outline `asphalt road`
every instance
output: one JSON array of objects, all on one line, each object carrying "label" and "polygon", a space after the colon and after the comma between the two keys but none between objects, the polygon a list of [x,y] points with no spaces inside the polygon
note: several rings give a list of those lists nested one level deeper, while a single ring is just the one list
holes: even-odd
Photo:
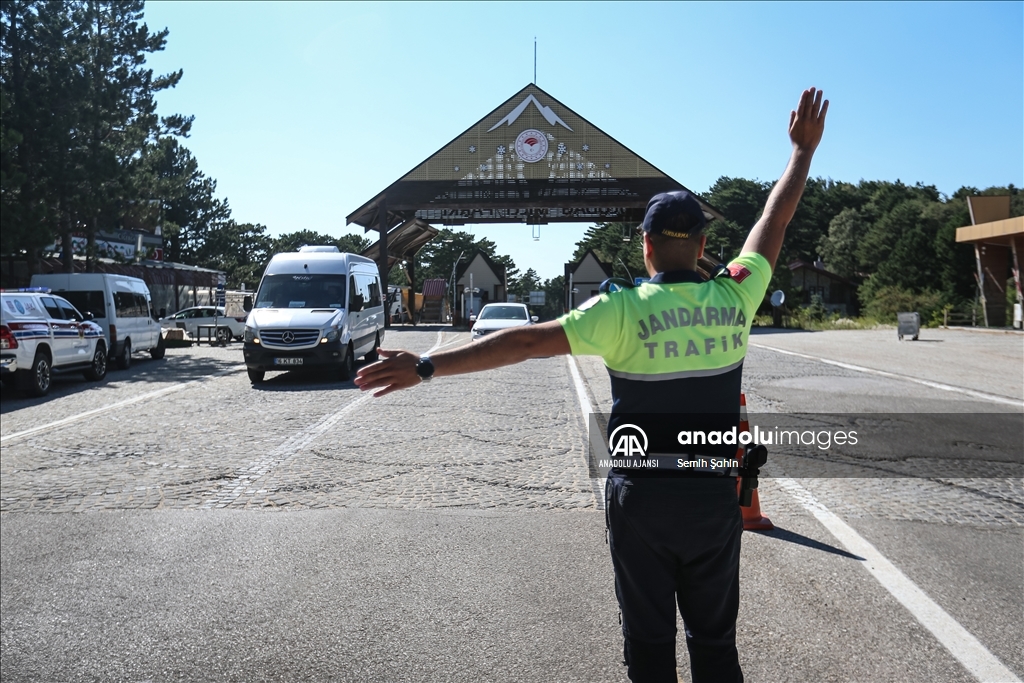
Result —
[{"label": "asphalt road", "polygon": [[[26,399],[4,389],[0,399],[0,673],[3,681],[625,681],[599,484],[589,479],[584,459],[584,421],[570,365],[565,358],[542,359],[487,374],[443,379],[381,399],[369,399],[349,384],[313,376],[274,375],[260,389],[249,387],[235,346],[170,351],[165,361],[142,360],[100,384],[60,379],[47,399]],[[980,669],[963,664],[876,576],[877,562],[851,552],[807,506],[808,495],[858,534],[1014,676],[1024,677],[1024,648],[1018,635],[1024,604],[1024,481],[1010,478],[792,478],[800,463],[781,455],[761,485],[762,506],[777,530],[744,535],[738,644],[747,681],[972,681]],[[745,388],[751,412],[978,413],[1022,410],[1011,402],[1024,396],[1022,336],[962,333],[913,346],[879,331],[756,336],[745,367]],[[419,351],[465,343],[466,334],[422,328],[393,330],[389,343]],[[576,359],[585,395],[597,411],[609,406],[607,377],[598,359]],[[688,680],[685,647],[679,646],[682,680]]]}]

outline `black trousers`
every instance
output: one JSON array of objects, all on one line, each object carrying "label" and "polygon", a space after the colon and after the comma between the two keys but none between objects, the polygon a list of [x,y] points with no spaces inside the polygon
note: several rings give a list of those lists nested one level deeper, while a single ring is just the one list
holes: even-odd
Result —
[{"label": "black trousers", "polygon": [[739,563],[742,523],[734,478],[678,478],[634,476],[613,469],[606,483],[606,506],[617,599],[621,608],[625,658],[630,679],[635,682],[676,682],[675,642],[677,605],[684,622],[693,683],[743,683],[735,642],[739,598]]}]

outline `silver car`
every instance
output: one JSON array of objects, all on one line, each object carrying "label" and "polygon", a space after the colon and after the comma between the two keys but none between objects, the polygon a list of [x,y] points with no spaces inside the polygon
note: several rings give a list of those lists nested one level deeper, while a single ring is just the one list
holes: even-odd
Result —
[{"label": "silver car", "polygon": [[226,317],[224,307],[202,306],[187,308],[159,320],[162,329],[184,329],[192,339],[198,339],[199,325],[208,326],[216,326],[215,338],[217,342],[226,343],[234,339],[241,340],[243,336],[245,327],[245,317]]}]

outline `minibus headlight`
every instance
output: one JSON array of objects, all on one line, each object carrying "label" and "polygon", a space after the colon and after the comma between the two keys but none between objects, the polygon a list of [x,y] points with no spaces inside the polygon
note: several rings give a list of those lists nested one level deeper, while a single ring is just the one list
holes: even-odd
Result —
[{"label": "minibus headlight", "polygon": [[332,327],[327,329],[323,331],[323,337],[321,341],[322,343],[333,342],[337,341],[340,337],[340,330],[336,327]]},{"label": "minibus headlight", "polygon": [[245,342],[250,343],[254,343],[259,344],[260,342],[255,329],[249,326],[246,326],[244,332],[243,338]]}]

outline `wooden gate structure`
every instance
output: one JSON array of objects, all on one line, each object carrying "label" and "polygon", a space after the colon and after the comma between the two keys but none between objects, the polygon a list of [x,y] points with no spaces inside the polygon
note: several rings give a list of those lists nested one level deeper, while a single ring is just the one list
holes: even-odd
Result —
[{"label": "wooden gate structure", "polygon": [[[443,147],[347,216],[347,222],[380,233],[376,251],[385,292],[389,258],[407,258],[391,249],[392,236],[410,241],[429,227],[497,223],[521,223],[536,225],[564,222],[610,221],[641,222],[648,201],[656,193],[688,189],[533,84],[529,84]],[[698,197],[708,220],[722,215]]]}]

